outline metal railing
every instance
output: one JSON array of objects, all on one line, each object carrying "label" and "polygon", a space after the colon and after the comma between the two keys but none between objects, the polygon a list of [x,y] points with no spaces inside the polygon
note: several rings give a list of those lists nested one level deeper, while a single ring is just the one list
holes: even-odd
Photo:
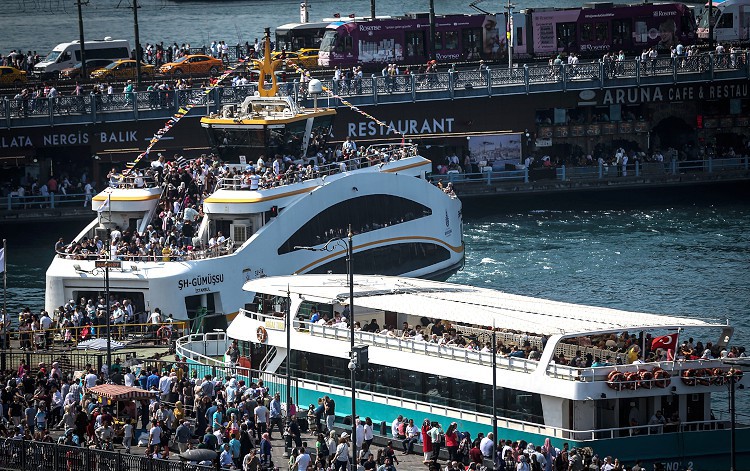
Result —
[{"label": "metal railing", "polygon": [[[182,261],[201,260],[230,255],[235,252],[235,245],[233,239],[226,239],[226,241],[211,247],[173,250],[159,254],[136,255],[124,254],[118,254],[113,256],[113,260],[118,260],[128,262],[159,262]],[[56,252],[58,257],[73,260],[95,260],[100,259],[106,256],[106,252],[91,251],[86,253],[75,253],[63,251]],[[137,271],[137,266],[134,270],[131,266],[131,271]]]},{"label": "metal railing", "polygon": [[[169,344],[172,338],[179,337],[189,330],[189,322],[177,320],[170,323],[162,323],[158,324],[137,322],[138,317],[145,316],[144,312],[135,315],[136,319],[132,322],[110,323],[110,335],[113,340],[133,343],[150,340],[157,344]],[[67,327],[57,326],[46,329],[24,331],[18,330],[17,335],[23,348],[24,343],[35,343],[34,335],[41,339],[44,344],[49,346],[56,344],[75,346],[82,341],[99,338],[106,338],[106,323],[89,326],[73,326]],[[43,354],[43,349],[41,353],[34,352],[34,355]]]},{"label": "metal railing", "polygon": [[139,471],[143,470],[158,471],[211,471],[217,469],[213,466],[200,466],[181,461],[154,459],[142,455],[69,446],[45,442],[0,438],[0,469],[7,470],[69,471]]},{"label": "metal railing", "polygon": [[553,179],[561,181],[609,180],[646,177],[651,176],[677,176],[682,174],[697,173],[711,174],[721,172],[727,172],[746,171],[750,170],[750,156],[737,156],[724,158],[708,157],[702,160],[675,160],[660,162],[648,162],[642,163],[638,161],[628,165],[624,173],[621,165],[611,165],[598,163],[590,166],[569,166],[565,165],[555,168],[542,169],[502,170],[494,170],[490,167],[485,167],[484,171],[476,173],[463,173],[455,171],[450,171],[446,174],[432,174],[429,178],[433,181],[449,182],[461,184],[484,184],[488,185],[505,182],[518,182],[529,183],[534,171],[548,171],[547,179]]},{"label": "metal railing", "polygon": [[[525,93],[536,91],[559,91],[620,86],[651,85],[750,78],[750,64],[747,58],[748,52],[733,54],[704,54],[688,57],[660,57],[641,62],[640,58],[607,62],[599,61],[557,65],[533,63],[519,67],[486,69],[481,71],[452,70],[427,74],[400,75],[393,77],[371,76],[358,79],[336,81],[325,79],[321,81],[337,95],[357,95],[357,105],[376,104],[382,102],[429,100],[451,98],[455,96],[486,96]],[[226,104],[237,104],[257,89],[257,84],[236,87],[230,86],[217,87],[207,94],[200,89],[161,91],[139,91],[127,94],[68,96],[59,96],[55,98],[6,98],[0,104],[0,119],[9,127],[34,123],[97,122],[99,113],[118,112],[132,113],[137,120],[139,112],[169,116],[177,107],[190,103],[205,105],[207,113],[216,111]],[[306,92],[301,91],[300,82],[283,82],[279,94],[293,96],[299,101],[307,103]]]},{"label": "metal railing", "polygon": [[87,207],[86,203],[90,203],[91,198],[83,194],[73,194],[51,193],[47,196],[38,195],[22,196],[18,196],[18,192],[11,192],[5,198],[5,204],[0,205],[0,210],[10,211],[23,210],[54,209],[62,206],[69,207],[77,205]]},{"label": "metal railing", "polygon": [[[420,354],[453,360],[483,365],[491,365],[493,353],[485,352],[424,341],[417,341],[410,339],[404,339],[381,334],[361,331],[355,331],[355,337],[356,341],[387,349]],[[295,325],[299,325],[300,330],[308,331],[310,335],[350,342],[350,329],[299,321],[295,321]],[[529,373],[535,370],[538,365],[537,361],[521,358],[497,356],[496,362],[498,368]]]},{"label": "metal railing", "polygon": [[[399,144],[385,145],[371,145],[350,159],[318,165],[317,170],[313,168],[308,171],[305,161],[299,160],[298,165],[304,165],[301,169],[291,172],[286,172],[281,175],[281,179],[271,182],[261,179],[258,185],[258,190],[280,187],[327,176],[374,166],[418,155],[418,148],[416,144],[409,144],[403,145]],[[247,176],[222,177],[217,184],[217,189],[240,190],[251,190],[250,180]]]},{"label": "metal railing", "polygon": [[147,188],[155,188],[159,186],[152,176],[145,175],[141,176],[133,174],[126,174],[118,173],[120,174],[112,175],[109,179],[109,186],[112,188],[128,189]]},{"label": "metal railing", "polygon": [[[725,364],[719,359],[707,360],[703,359],[695,360],[669,361],[619,365],[583,368],[552,363],[547,366],[547,374],[552,377],[573,381],[594,382],[600,381],[603,382],[608,380],[609,372],[616,371],[624,373],[631,372],[638,372],[642,370],[651,371],[657,367],[671,374],[676,373],[672,378],[673,380],[678,379],[681,371],[688,369],[721,368],[728,369],[730,365]],[[652,379],[646,380],[638,379],[638,383],[649,382],[654,385],[659,379]]]}]

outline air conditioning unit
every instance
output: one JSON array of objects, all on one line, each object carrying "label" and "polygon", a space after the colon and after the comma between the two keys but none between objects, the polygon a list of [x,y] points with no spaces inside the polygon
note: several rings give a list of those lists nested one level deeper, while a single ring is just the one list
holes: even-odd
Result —
[{"label": "air conditioning unit", "polygon": [[231,237],[235,245],[240,245],[244,243],[252,233],[251,229],[251,225],[249,220],[244,220],[240,221],[236,221],[230,225],[230,231]]}]

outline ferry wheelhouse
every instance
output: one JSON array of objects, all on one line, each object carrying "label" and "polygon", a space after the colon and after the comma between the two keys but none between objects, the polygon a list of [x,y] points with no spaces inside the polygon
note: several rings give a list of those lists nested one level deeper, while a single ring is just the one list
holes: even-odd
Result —
[{"label": "ferry wheelhouse", "polygon": [[[628,364],[624,355],[599,346],[603,338],[629,336],[648,350],[652,338],[671,334],[713,341],[718,348],[728,348],[734,328],[700,319],[642,313],[571,304],[515,295],[492,290],[426,280],[379,276],[354,276],[354,320],[364,328],[355,332],[355,344],[368,347],[368,364],[356,369],[357,414],[390,423],[399,413],[420,423],[426,417],[445,425],[454,421],[473,436],[490,431],[493,415],[498,419],[499,439],[523,440],[540,445],[549,436],[555,446],[590,447],[601,456],[611,455],[626,463],[665,463],[665,469],[723,470],[729,468],[730,416],[725,406],[730,383],[738,395],[747,383],[736,360],[720,359],[662,361]],[[250,309],[242,309],[223,337],[208,342],[199,336],[179,340],[177,350],[197,363],[221,364],[206,348],[222,353],[226,342],[237,339],[242,356],[239,363],[253,370],[229,370],[252,377],[265,375],[264,382],[283,388],[287,354],[298,404],[315,404],[324,394],[335,399],[340,419],[350,413],[350,332],[345,323],[333,325],[309,320],[313,309],[330,319],[348,307],[349,287],[346,275],[300,275],[258,279],[248,282],[244,289],[256,295]],[[492,344],[493,325],[497,340],[510,348],[536,351],[527,357],[497,355],[497,395],[492,405],[492,350],[477,350],[461,345],[430,341],[428,331],[424,339],[404,338],[398,327],[438,324],[453,336],[474,344]],[[740,419],[736,429],[738,460],[750,458],[750,427]],[[576,367],[562,363],[582,354],[603,360],[611,356],[608,366]],[[648,424],[658,409],[668,419],[664,425]],[[380,327],[376,332],[367,328],[373,321]],[[291,326],[287,342],[286,325]]]}]

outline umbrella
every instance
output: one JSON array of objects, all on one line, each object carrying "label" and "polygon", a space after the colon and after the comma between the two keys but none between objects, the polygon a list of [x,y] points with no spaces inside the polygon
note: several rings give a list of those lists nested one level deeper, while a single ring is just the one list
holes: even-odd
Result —
[{"label": "umbrella", "polygon": [[[102,351],[107,349],[107,339],[101,338],[94,339],[88,340],[78,343],[77,349],[81,349]],[[125,347],[125,345],[119,342],[112,340],[109,341],[111,350],[117,350],[121,349]]]},{"label": "umbrella", "polygon": [[202,449],[198,448],[185,451],[179,455],[182,459],[199,462],[204,461],[211,461],[217,458],[218,454],[216,451],[208,449]]}]

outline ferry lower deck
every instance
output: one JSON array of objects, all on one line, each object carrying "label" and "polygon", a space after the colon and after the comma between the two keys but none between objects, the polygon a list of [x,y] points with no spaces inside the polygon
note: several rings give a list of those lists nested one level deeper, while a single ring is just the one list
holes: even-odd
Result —
[{"label": "ferry lower deck", "polygon": [[[590,342],[631,333],[634,343],[651,352],[652,335],[717,335],[722,349],[728,345],[733,330],[729,326],[694,320],[566,304],[509,295],[493,291],[427,281],[356,276],[353,319],[362,327],[354,332],[355,351],[367,346],[367,364],[356,370],[357,410],[361,417],[369,416],[376,423],[390,423],[399,413],[420,423],[425,417],[445,425],[453,421],[473,435],[491,430],[494,417],[498,420],[499,438],[539,443],[550,437],[556,446],[592,447],[600,456],[615,455],[623,462],[665,463],[668,469],[726,469],[730,434],[737,438],[739,458],[748,456],[749,422],[737,416],[734,431],[732,417],[722,404],[730,383],[741,398],[745,387],[741,375],[728,379],[743,367],[726,359],[667,361],[654,357],[641,364],[628,363],[625,355]],[[196,363],[246,376],[250,380],[261,376],[275,388],[285,381],[287,355],[297,404],[315,404],[324,394],[336,400],[338,416],[350,414],[350,329],[336,316],[349,306],[346,278],[307,275],[256,280],[245,287],[259,294],[250,310],[243,310],[224,334],[182,338],[177,349]],[[214,356],[223,352],[229,340],[237,340],[241,352],[240,369],[229,368]],[[461,343],[445,342],[420,334],[438,321]],[[599,364],[587,366],[565,364],[568,358],[594,356]],[[493,404],[491,372],[495,362],[498,390]],[[651,421],[659,409],[667,419],[662,423]],[[491,351],[493,333],[497,341],[497,357]],[[315,314],[334,323],[315,321]],[[403,330],[417,332],[412,336],[403,336]],[[524,329],[512,328],[522,321]],[[285,341],[288,327],[291,340]],[[504,328],[486,327],[494,323]]]}]

